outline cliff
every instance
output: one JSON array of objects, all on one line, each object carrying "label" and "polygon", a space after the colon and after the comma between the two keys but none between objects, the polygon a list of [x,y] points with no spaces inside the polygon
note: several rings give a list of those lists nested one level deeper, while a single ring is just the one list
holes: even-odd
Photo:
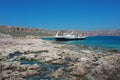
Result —
[{"label": "cliff", "polygon": [[43,29],[31,28],[27,28],[12,26],[0,26],[0,33],[5,35],[9,35],[8,34],[15,37],[19,37],[32,36],[37,36],[41,37],[48,36],[52,36],[54,33],[54,31],[50,30],[52,31],[48,30],[50,31]]}]

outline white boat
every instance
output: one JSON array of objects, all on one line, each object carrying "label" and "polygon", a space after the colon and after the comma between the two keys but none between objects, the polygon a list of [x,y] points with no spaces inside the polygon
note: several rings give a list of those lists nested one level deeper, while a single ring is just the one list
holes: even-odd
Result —
[{"label": "white boat", "polygon": [[81,33],[81,35],[75,34],[73,32],[69,33],[64,33],[63,36],[58,36],[59,31],[58,31],[55,36],[55,40],[58,41],[64,41],[77,40],[82,40],[86,39],[86,37],[84,33]]}]

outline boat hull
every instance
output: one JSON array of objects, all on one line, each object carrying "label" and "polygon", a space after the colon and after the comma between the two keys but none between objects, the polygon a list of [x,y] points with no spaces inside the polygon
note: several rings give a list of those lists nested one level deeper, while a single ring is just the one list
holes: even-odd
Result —
[{"label": "boat hull", "polygon": [[87,38],[55,38],[56,41],[66,41],[79,40],[85,40]]}]

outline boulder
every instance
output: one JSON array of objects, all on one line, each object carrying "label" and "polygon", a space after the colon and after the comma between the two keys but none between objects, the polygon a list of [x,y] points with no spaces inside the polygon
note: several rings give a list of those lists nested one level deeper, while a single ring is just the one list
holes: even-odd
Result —
[{"label": "boulder", "polygon": [[59,59],[51,61],[52,64],[59,64],[64,65],[62,64],[67,64],[67,61],[64,59]]},{"label": "boulder", "polygon": [[39,73],[40,72],[38,72],[35,70],[29,70],[21,72],[20,71],[20,76],[23,77],[27,77],[35,75]]},{"label": "boulder", "polygon": [[3,62],[0,62],[0,70],[4,70],[9,69],[11,63],[10,63],[6,61],[5,62],[1,61]]},{"label": "boulder", "polygon": [[10,74],[11,76],[12,70],[4,70],[3,72],[2,70],[1,77],[2,79],[9,78]]},{"label": "boulder", "polygon": [[64,73],[64,68],[62,67],[58,69],[52,73],[51,74],[50,76],[57,79],[58,77],[58,79],[63,77]]},{"label": "boulder", "polygon": [[18,70],[20,67],[21,63],[16,61],[14,62],[10,65],[10,68],[13,70]]},{"label": "boulder", "polygon": [[32,53],[28,54],[24,54],[20,56],[20,60],[26,60],[31,61],[36,60],[35,57],[36,59],[36,54]]},{"label": "boulder", "polygon": [[34,64],[28,67],[29,70],[34,70],[39,69],[39,65],[38,64]]},{"label": "boulder", "polygon": [[102,57],[99,61],[100,64],[94,68],[90,70],[90,71],[84,78],[84,79],[91,80],[119,80],[120,78],[120,54],[116,54],[118,55],[113,55]]}]

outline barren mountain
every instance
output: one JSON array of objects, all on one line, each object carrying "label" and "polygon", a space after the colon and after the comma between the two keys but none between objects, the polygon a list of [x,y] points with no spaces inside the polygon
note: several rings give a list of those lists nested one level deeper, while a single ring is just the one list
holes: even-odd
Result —
[{"label": "barren mountain", "polygon": [[51,36],[56,33],[54,32],[56,31],[42,29],[32,28],[27,28],[12,26],[0,26],[0,32],[1,34],[8,35],[8,34],[12,36],[19,37],[32,36],[37,36],[42,37],[47,36]]},{"label": "barren mountain", "polygon": [[[55,30],[48,30],[44,29],[32,28],[16,27],[17,26],[0,26],[0,33],[1,35],[0,36],[4,37],[7,36],[7,37],[10,36],[21,37],[32,36],[43,37],[54,36],[55,35],[57,31]],[[120,36],[120,29],[116,30],[102,30],[88,31],[84,32],[86,35],[91,36]],[[80,34],[84,31],[76,30],[60,30],[59,33],[59,35],[62,35],[64,33],[71,33],[72,31],[77,34]]]},{"label": "barren mountain", "polygon": [[120,29],[116,30],[101,30],[91,31],[87,32],[88,35],[93,36],[120,36]]}]

